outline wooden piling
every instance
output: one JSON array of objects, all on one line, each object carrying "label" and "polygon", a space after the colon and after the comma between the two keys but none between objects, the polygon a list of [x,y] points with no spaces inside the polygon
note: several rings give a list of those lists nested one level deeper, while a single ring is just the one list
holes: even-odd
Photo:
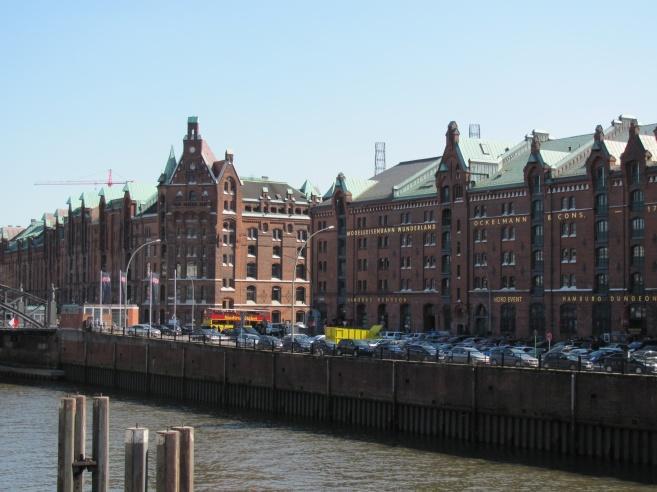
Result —
[{"label": "wooden piling", "polygon": [[75,419],[76,407],[76,398],[66,397],[60,399],[59,412],[58,447],[58,469],[57,492],[73,492],[73,472],[74,450]]},{"label": "wooden piling", "polygon": [[156,465],[156,492],[179,492],[179,482],[180,478],[179,461],[180,433],[172,430],[170,431],[158,431],[156,441],[157,452]]},{"label": "wooden piling", "polygon": [[124,488],[125,492],[146,492],[147,488],[147,481],[148,469],[147,465],[148,457],[148,450],[149,430],[146,428],[135,427],[126,429],[124,440],[125,456],[125,481]]},{"label": "wooden piling", "polygon": [[96,467],[92,474],[92,492],[107,492],[109,488],[109,397],[100,396],[93,398],[93,435],[92,439],[93,459],[96,463]]},{"label": "wooden piling", "polygon": [[180,446],[179,457],[180,479],[179,477],[180,492],[193,492],[194,488],[194,428],[189,426],[181,426],[172,428],[180,433]]},{"label": "wooden piling", "polygon": [[[74,447],[74,460],[82,460],[85,458],[86,444],[86,397],[83,395],[77,395],[74,397],[76,401],[75,424]],[[73,476],[74,481],[73,486],[74,492],[82,492],[84,489],[84,473],[81,471]]]}]

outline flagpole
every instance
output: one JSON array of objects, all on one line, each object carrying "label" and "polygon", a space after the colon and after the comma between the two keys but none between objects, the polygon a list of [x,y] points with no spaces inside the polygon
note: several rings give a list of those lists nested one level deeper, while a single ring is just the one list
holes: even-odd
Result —
[{"label": "flagpole", "polygon": [[176,325],[177,323],[177,319],[176,315],[177,311],[176,312],[177,306],[177,269],[174,269],[174,301],[173,320],[174,318]]},{"label": "flagpole", "polygon": [[[152,307],[153,287],[153,273],[154,272],[150,271],[149,282],[149,330],[152,326]],[[149,337],[150,335],[150,329],[149,331]]]},{"label": "flagpole", "polygon": [[120,269],[119,274],[119,326],[123,326],[123,319],[122,314],[123,316],[122,307],[122,284],[123,286],[122,279],[122,272]]},{"label": "flagpole", "polygon": [[103,327],[103,286],[102,282],[103,278],[103,273],[101,268],[100,273],[99,297],[100,313],[100,324],[99,322],[100,331],[102,331]]}]

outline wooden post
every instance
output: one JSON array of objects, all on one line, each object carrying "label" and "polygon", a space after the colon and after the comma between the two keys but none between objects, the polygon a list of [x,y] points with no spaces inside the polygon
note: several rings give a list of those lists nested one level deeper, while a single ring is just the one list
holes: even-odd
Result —
[{"label": "wooden post", "polygon": [[109,397],[100,396],[93,398],[93,436],[92,440],[93,454],[93,459],[96,464],[96,469],[92,473],[92,492],[107,492],[109,488]]},{"label": "wooden post", "polygon": [[[86,443],[86,397],[83,395],[77,395],[74,397],[76,402],[75,425],[74,448],[74,460],[82,461],[85,457]],[[84,474],[82,470],[80,472],[74,475],[74,492],[82,492],[84,488]]]},{"label": "wooden post", "polygon": [[58,469],[57,492],[73,492],[73,472],[74,450],[75,417],[76,409],[76,398],[66,397],[60,399],[59,413],[58,448]]},{"label": "wooden post", "polygon": [[147,468],[149,429],[145,428],[128,428],[125,433],[124,443],[125,447],[125,492],[146,492],[147,488],[147,484],[148,466]]},{"label": "wooden post", "polygon": [[179,492],[179,480],[180,476],[179,469],[179,449],[180,433],[176,431],[158,431],[156,439],[157,456],[156,459],[156,492]]},{"label": "wooden post", "polygon": [[180,433],[180,447],[179,458],[180,476],[179,480],[180,488],[180,492],[193,492],[194,488],[194,428],[189,426],[183,426],[179,427],[173,427],[172,429]]}]

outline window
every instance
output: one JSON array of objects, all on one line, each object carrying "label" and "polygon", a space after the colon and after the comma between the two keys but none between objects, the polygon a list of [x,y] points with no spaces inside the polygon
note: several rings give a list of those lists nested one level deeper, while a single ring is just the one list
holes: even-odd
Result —
[{"label": "window", "polygon": [[273,286],[275,287],[272,287],[271,297],[272,301],[281,302],[281,288],[277,286]]},{"label": "window", "polygon": [[631,224],[631,234],[632,238],[640,238],[644,237],[645,221],[642,217],[637,217],[632,219]]},{"label": "window", "polygon": [[606,169],[603,167],[598,167],[595,172],[595,180],[596,188],[597,190],[601,190],[606,188],[607,180],[607,176]]},{"label": "window", "polygon": [[643,209],[644,205],[644,192],[641,190],[634,190],[631,194],[631,209],[636,211]]},{"label": "window", "polygon": [[543,226],[541,225],[537,225],[532,227],[532,236],[531,238],[533,243],[538,245],[539,244],[543,244]]},{"label": "window", "polygon": [[487,264],[487,257],[486,253],[475,253],[474,256],[474,266],[486,266]]},{"label": "window", "polygon": [[502,254],[502,265],[515,265],[515,253],[512,251],[504,251]]},{"label": "window", "polygon": [[389,244],[389,237],[387,236],[378,236],[377,241],[377,245],[379,249],[387,248]]},{"label": "window", "polygon": [[541,219],[543,215],[543,201],[541,200],[533,200],[532,203],[531,209],[531,213],[532,219]]},{"label": "window", "polygon": [[598,247],[596,251],[595,263],[596,267],[603,268],[608,266],[608,247]]},{"label": "window", "polygon": [[377,266],[378,270],[388,270],[389,268],[390,263],[388,258],[386,257],[380,257],[378,260]]},{"label": "window", "polygon": [[443,186],[442,186],[440,195],[441,199],[441,203],[448,203],[450,200],[450,190],[449,186],[445,185]]},{"label": "window", "polygon": [[502,283],[501,287],[504,289],[515,289],[515,277],[513,276],[502,276]]},{"label": "window", "polygon": [[563,248],[561,251],[561,263],[572,263],[576,262],[576,249],[574,248]]},{"label": "window", "polygon": [[[441,260],[441,267],[442,273],[449,273],[451,269],[451,255],[442,255]],[[435,261],[433,256],[428,256],[430,257],[425,257],[425,268],[433,268],[435,265]]]},{"label": "window", "polygon": [[257,239],[258,235],[258,229],[256,228],[249,228],[247,231],[247,237],[249,240],[253,240]]},{"label": "window", "polygon": [[502,240],[504,241],[515,240],[515,227],[511,226],[506,226],[502,228]]},{"label": "window", "polygon": [[572,304],[562,304],[560,307],[560,333],[562,337],[565,335],[573,335],[577,333],[577,310],[576,305]]},{"label": "window", "polygon": [[299,230],[297,230],[297,241],[301,242],[305,242],[306,241],[308,237],[307,230],[301,229]]},{"label": "window", "polygon": [[400,223],[403,224],[407,224],[411,223],[410,217],[410,213],[408,212],[404,212],[400,214]]},{"label": "window", "polygon": [[538,194],[542,192],[542,181],[540,173],[536,173],[532,175],[531,180],[531,193],[534,194]]},{"label": "window", "polygon": [[296,288],[295,297],[295,301],[300,303],[305,304],[305,300],[306,296],[305,291],[305,287],[298,287]]},{"label": "window", "polygon": [[378,220],[379,226],[386,226],[388,222],[388,218],[387,215],[380,215],[379,217],[378,215]]},{"label": "window", "polygon": [[252,286],[247,286],[246,291],[246,298],[247,302],[257,302],[256,289],[256,287],[251,285]]},{"label": "window", "polygon": [[403,279],[400,279],[400,290],[403,291],[411,290],[410,285],[410,279],[405,278],[401,278]]},{"label": "window", "polygon": [[423,237],[425,246],[431,246],[436,244],[436,237],[435,233],[430,232],[426,232]]},{"label": "window", "polygon": [[304,264],[298,264],[296,267],[296,278],[299,279],[306,279],[306,268]]},{"label": "window", "polygon": [[189,262],[191,263],[187,263],[186,269],[187,277],[196,278],[197,276],[197,264],[194,262]]},{"label": "window", "polygon": [[531,265],[533,269],[538,269],[543,267],[544,259],[544,254],[543,250],[534,250],[532,253],[532,261]]},{"label": "window", "polygon": [[401,234],[400,241],[401,239],[401,247],[412,247],[412,235],[410,234]]},{"label": "window", "polygon": [[530,306],[529,322],[529,326],[536,330],[540,334],[545,334],[545,306],[541,303],[532,303]]},{"label": "window", "polygon": [[280,241],[282,240],[283,236],[283,230],[279,228],[273,229],[272,236],[273,240]]},{"label": "window", "polygon": [[642,293],[644,289],[644,281],[643,276],[640,272],[635,272],[631,274],[630,282],[630,286],[632,293]]},{"label": "window", "polygon": [[485,229],[475,229],[474,232],[474,238],[475,242],[486,242],[487,240],[487,230]]},{"label": "window", "polygon": [[[436,266],[436,260],[434,256],[433,255],[429,255],[424,257],[424,268],[435,268]],[[449,258],[448,254],[446,256]]]},{"label": "window", "polygon": [[561,277],[561,288],[575,288],[576,286],[576,282],[575,275],[573,274],[562,274]]},{"label": "window", "polygon": [[388,290],[388,283],[387,279],[379,279],[378,282],[378,289],[380,292],[384,292]]},{"label": "window", "polygon": [[502,215],[513,215],[514,213],[514,206],[513,202],[506,202],[501,204],[501,211]]},{"label": "window", "polygon": [[446,209],[442,211],[441,222],[443,227],[444,226],[450,226],[451,224],[451,211],[452,210]]},{"label": "window", "polygon": [[280,246],[273,246],[272,251],[272,256],[277,257],[281,257],[281,252],[282,250]]},{"label": "window", "polygon": [[247,264],[246,276],[250,278],[257,278],[257,265],[255,262],[251,262]]},{"label": "window", "polygon": [[645,257],[645,251],[644,246],[640,245],[635,245],[631,247],[632,257],[632,266],[639,266],[643,265]]},{"label": "window", "polygon": [[400,257],[400,268],[403,269],[410,269],[411,267],[411,258],[410,256]]},{"label": "window", "polygon": [[543,276],[544,275],[540,274],[538,275],[534,275],[532,278],[532,291],[536,293],[540,293],[542,291],[544,283],[543,280]]},{"label": "window", "polygon": [[606,193],[602,193],[595,196],[595,212],[598,214],[603,214],[607,213],[608,209],[608,196]]},{"label": "window", "polygon": [[249,244],[247,247],[247,255],[250,256],[255,256],[256,254],[256,246],[252,244]]},{"label": "window", "polygon": [[424,213],[424,222],[434,222],[434,214],[433,210],[425,210]]},{"label": "window", "polygon": [[640,166],[638,162],[634,162],[629,164],[628,169],[629,167],[630,177],[630,183],[634,185],[636,185],[640,184],[641,180]]},{"label": "window", "polygon": [[574,222],[562,222],[561,225],[561,236],[564,237],[576,237],[576,223]]},{"label": "window", "polygon": [[441,245],[443,250],[449,250],[449,249],[451,245],[451,235],[450,231],[444,231],[441,236],[442,240],[441,241]]},{"label": "window", "polygon": [[598,220],[595,225],[595,241],[606,241],[608,238],[608,220]]},{"label": "window", "polygon": [[604,273],[595,275],[595,280],[594,291],[600,293],[607,292],[609,287],[609,281],[608,274]]},{"label": "window", "polygon": [[454,187],[453,192],[454,190],[454,199],[457,200],[461,200],[463,197],[463,189],[462,185],[458,184],[457,183]]},{"label": "window", "polygon": [[281,279],[282,277],[282,271],[281,264],[279,263],[272,263],[271,268],[272,271],[271,276],[272,278]]}]

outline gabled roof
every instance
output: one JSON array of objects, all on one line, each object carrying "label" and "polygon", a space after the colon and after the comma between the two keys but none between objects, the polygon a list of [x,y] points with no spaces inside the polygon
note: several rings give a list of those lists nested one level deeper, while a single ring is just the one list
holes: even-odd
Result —
[{"label": "gabled roof", "polygon": [[312,195],[316,196],[320,196],[321,193],[318,188],[314,185],[308,180],[306,179],[303,183],[299,189],[299,191],[303,193],[306,197],[308,199],[310,199]]},{"label": "gabled roof", "polygon": [[137,183],[132,182],[126,184],[123,189],[123,192],[128,192],[131,199],[138,203],[143,203],[150,200],[154,196],[152,195],[157,195],[157,190],[156,186],[151,184]]},{"label": "gabled roof", "polygon": [[173,144],[170,149],[170,153],[166,163],[165,168],[159,180],[160,183],[168,183],[170,180],[173,174],[177,164]]},{"label": "gabled roof", "polygon": [[[439,161],[438,157],[427,158],[409,161],[404,161],[378,174],[370,179],[370,186],[353,199],[361,201],[392,198],[399,194],[400,189],[408,197],[422,184],[429,178],[433,183],[434,174],[437,168]],[[435,193],[435,184],[433,190]]]}]

